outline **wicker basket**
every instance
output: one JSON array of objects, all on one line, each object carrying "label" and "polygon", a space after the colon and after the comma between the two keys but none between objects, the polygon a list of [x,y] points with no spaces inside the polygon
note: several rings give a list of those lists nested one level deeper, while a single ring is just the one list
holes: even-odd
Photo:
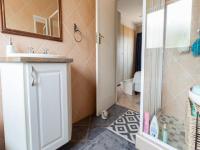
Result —
[{"label": "wicker basket", "polygon": [[[192,112],[191,108],[192,104],[191,100],[189,99],[187,102],[186,120],[185,133],[185,141],[188,147],[187,150],[195,150],[200,150],[200,138],[199,140],[200,136],[200,117],[198,117],[198,127],[197,126],[197,117],[192,116]],[[200,106],[196,104],[195,103],[197,111],[200,112]],[[198,128],[198,132],[196,135],[196,129]],[[196,149],[195,149],[195,145],[196,145]]]}]

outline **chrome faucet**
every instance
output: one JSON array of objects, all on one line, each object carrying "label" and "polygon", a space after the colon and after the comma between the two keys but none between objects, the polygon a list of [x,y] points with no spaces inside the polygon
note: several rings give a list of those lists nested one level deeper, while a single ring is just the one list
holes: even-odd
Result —
[{"label": "chrome faucet", "polygon": [[37,51],[32,47],[28,47],[28,53],[33,53],[31,54],[38,53],[48,54],[49,50],[48,48],[42,48],[41,50]]},{"label": "chrome faucet", "polygon": [[35,51],[33,47],[28,47],[28,53],[35,53]]}]

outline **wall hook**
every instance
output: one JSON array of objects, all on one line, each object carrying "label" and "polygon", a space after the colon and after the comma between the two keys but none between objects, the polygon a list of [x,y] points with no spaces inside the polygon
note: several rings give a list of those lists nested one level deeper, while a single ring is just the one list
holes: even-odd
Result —
[{"label": "wall hook", "polygon": [[76,42],[81,42],[82,40],[82,34],[77,25],[78,24],[74,24],[74,38]]}]

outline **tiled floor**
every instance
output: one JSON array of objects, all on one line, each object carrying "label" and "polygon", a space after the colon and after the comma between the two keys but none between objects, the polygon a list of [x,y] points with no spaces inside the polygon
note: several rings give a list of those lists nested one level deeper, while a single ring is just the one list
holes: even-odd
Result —
[{"label": "tiled floor", "polygon": [[107,120],[103,120],[99,117],[89,117],[73,125],[73,127],[72,140],[67,144],[58,150],[135,150],[135,145],[127,141],[119,136],[106,129],[109,125],[113,122],[121,115],[125,113],[128,109],[125,108],[117,105],[114,105],[109,111],[110,116]]},{"label": "tiled floor", "polygon": [[117,104],[130,109],[135,111],[139,112],[140,106],[140,94],[136,95],[135,94],[131,95],[126,94],[124,91],[122,86],[118,86],[117,89]]}]

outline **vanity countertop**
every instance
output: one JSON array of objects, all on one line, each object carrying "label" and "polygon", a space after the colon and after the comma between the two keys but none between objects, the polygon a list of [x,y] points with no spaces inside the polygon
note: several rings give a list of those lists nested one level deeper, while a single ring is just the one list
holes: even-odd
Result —
[{"label": "vanity countertop", "polygon": [[72,63],[73,61],[73,59],[72,58],[68,58],[63,56],[55,57],[27,57],[29,56],[25,57],[27,56],[20,57],[22,56],[14,56],[10,57],[11,56],[7,57],[0,57],[0,63]]}]

